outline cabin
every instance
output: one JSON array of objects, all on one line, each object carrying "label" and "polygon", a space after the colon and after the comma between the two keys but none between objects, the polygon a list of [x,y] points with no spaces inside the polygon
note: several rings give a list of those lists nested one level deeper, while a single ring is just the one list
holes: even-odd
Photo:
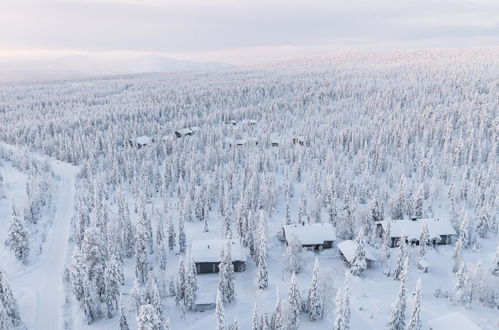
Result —
[{"label": "cabin", "polygon": [[248,124],[252,126],[256,125],[256,120],[248,120]]},{"label": "cabin", "polygon": [[180,138],[186,136],[190,136],[196,133],[200,129],[197,127],[189,127],[187,128],[181,129],[174,132],[175,136],[178,138]]},{"label": "cabin", "polygon": [[231,120],[229,121],[225,124],[235,126],[239,123],[235,120]]},{"label": "cabin", "polygon": [[[354,259],[355,254],[356,242],[352,240],[346,240],[337,244],[341,258],[346,263],[349,268]],[[371,250],[369,246],[365,246],[365,259],[367,268],[370,269],[374,267],[376,260],[376,258]]]},{"label": "cabin", "polygon": [[297,136],[292,138],[292,143],[295,145],[301,145],[301,146],[305,145],[305,137],[303,136]]},{"label": "cabin", "polygon": [[[213,240],[194,240],[192,243],[191,255],[195,263],[196,269],[198,274],[215,273],[219,273],[219,265],[221,261],[221,252],[228,240],[223,239]],[[237,240],[231,240],[231,250],[232,264],[233,262],[235,272],[241,272],[246,270],[246,264],[247,252]]]},{"label": "cabin", "polygon": [[430,330],[450,330],[448,329],[457,330],[480,330],[482,329],[460,311],[456,311],[454,312],[448,313],[438,317],[432,319],[428,321],[428,326]]},{"label": "cabin", "polygon": [[303,247],[312,248],[315,250],[320,250],[332,248],[333,243],[336,239],[335,228],[329,223],[307,223],[303,222],[300,224],[292,224],[283,226],[280,239],[289,245],[293,237],[294,237],[300,241]]},{"label": "cabin", "polygon": [[216,304],[215,295],[212,293],[203,291],[201,287],[197,292],[196,299],[194,309],[198,312],[202,312],[215,309],[216,308]]},{"label": "cabin", "polygon": [[452,244],[455,240],[457,234],[454,228],[448,219],[438,218],[426,218],[420,219],[416,217],[411,217],[410,219],[398,220],[383,220],[377,223],[377,232],[380,237],[383,237],[389,221],[390,222],[390,226],[391,248],[396,247],[402,235],[406,235],[406,241],[412,245],[419,245],[419,239],[423,224],[427,225],[430,238],[429,244],[434,245],[439,245]]},{"label": "cabin", "polygon": [[128,141],[130,146],[140,148],[144,147],[151,144],[153,141],[153,139],[151,137],[147,136],[139,136],[141,137],[132,138]]},{"label": "cabin", "polygon": [[271,146],[276,147],[280,145],[281,141],[281,139],[277,134],[273,133],[272,135],[271,133],[270,140]]},{"label": "cabin", "polygon": [[229,147],[237,146],[238,147],[249,145],[258,145],[258,140],[255,138],[242,138],[240,139],[226,139],[227,144],[228,142]]}]

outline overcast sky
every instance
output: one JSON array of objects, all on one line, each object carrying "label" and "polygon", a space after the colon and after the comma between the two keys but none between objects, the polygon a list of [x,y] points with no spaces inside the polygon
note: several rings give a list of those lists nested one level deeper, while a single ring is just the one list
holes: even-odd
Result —
[{"label": "overcast sky", "polygon": [[293,57],[325,54],[343,50],[444,47],[499,46],[499,0],[265,0],[22,0],[0,0],[0,56],[7,58],[38,57],[63,54],[109,54],[118,56],[122,54],[158,53],[178,59],[202,61],[220,61],[235,64],[251,64]]}]

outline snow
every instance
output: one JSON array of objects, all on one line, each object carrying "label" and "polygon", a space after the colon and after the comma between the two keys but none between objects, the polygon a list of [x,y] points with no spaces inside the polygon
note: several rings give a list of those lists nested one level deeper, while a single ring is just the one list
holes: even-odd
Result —
[{"label": "snow", "polygon": [[[338,248],[345,257],[350,264],[353,260],[355,255],[354,254],[356,246],[356,242],[352,240],[344,240],[346,241],[339,242],[337,245]],[[369,260],[376,261],[376,258],[371,250],[370,246],[365,246],[365,258]]]},{"label": "snow", "polygon": [[430,320],[429,319],[428,324],[431,330],[481,330],[481,328],[479,327],[460,311],[455,311]]},{"label": "snow", "polygon": [[[50,164],[55,173],[60,177],[57,194],[54,202],[56,210],[48,240],[48,247],[34,264],[28,265],[25,269],[7,275],[10,285],[16,288],[15,294],[19,293],[18,300],[20,306],[22,318],[27,327],[31,329],[50,330],[55,328],[62,329],[63,325],[62,309],[65,304],[65,297],[64,286],[61,284],[66,260],[67,246],[71,225],[71,220],[73,212],[73,201],[77,168],[69,164],[55,160],[50,160]],[[12,150],[17,151],[18,147],[3,145]],[[43,156],[34,155],[38,158],[47,159]]]},{"label": "snow", "polygon": [[[219,239],[221,240],[195,240],[192,242],[191,253],[192,258],[196,262],[220,262],[220,257],[222,249],[225,245],[227,241]],[[239,242],[235,240],[231,240],[231,253],[232,261],[246,261],[247,256],[247,252],[245,248],[243,248]]]},{"label": "snow", "polygon": [[290,237],[294,236],[304,245],[311,245],[322,244],[326,241],[335,241],[336,239],[335,229],[332,224],[326,223],[313,223],[309,224],[294,224],[282,226],[287,240],[289,241]]},{"label": "snow", "polygon": [[424,219],[410,220],[386,220],[379,222],[385,229],[386,227],[387,221],[390,221],[390,236],[393,238],[398,238],[405,234],[409,240],[414,239],[419,239],[421,232],[422,226],[425,222],[428,228],[430,239],[436,238],[440,238],[441,235],[456,235],[456,232],[450,221],[446,218],[422,218]]},{"label": "snow", "polygon": [[140,146],[144,146],[150,144],[152,142],[152,138],[148,136],[140,136],[136,138],[135,137],[134,143],[135,143]]}]

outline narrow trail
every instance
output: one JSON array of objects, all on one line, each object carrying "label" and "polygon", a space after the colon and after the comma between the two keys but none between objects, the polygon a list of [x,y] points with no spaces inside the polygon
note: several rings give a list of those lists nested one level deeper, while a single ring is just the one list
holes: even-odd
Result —
[{"label": "narrow trail", "polygon": [[[47,234],[47,243],[43,252],[38,261],[29,266],[24,270],[7,276],[11,285],[14,289],[24,293],[28,298],[20,302],[21,308],[21,316],[25,325],[28,329],[47,330],[63,329],[63,309],[65,302],[65,297],[63,277],[71,225],[71,220],[73,212],[76,175],[78,171],[78,167],[56,160],[51,160],[50,164],[55,174],[60,177],[57,190],[54,197],[55,212],[52,225]],[[9,149],[16,150],[15,146],[3,145]],[[35,158],[45,157],[34,154]]]}]

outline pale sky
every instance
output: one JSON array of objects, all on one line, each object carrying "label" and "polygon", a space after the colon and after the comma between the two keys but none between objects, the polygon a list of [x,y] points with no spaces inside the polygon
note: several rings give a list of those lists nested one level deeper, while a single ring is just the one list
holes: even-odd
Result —
[{"label": "pale sky", "polygon": [[151,53],[164,55],[177,59],[201,61],[219,61],[234,64],[250,64],[302,56],[320,55],[348,50],[371,50],[404,48],[499,46],[499,0],[248,0],[21,0],[0,0],[0,57],[9,58],[38,57],[65,54],[105,54],[110,55]]}]

